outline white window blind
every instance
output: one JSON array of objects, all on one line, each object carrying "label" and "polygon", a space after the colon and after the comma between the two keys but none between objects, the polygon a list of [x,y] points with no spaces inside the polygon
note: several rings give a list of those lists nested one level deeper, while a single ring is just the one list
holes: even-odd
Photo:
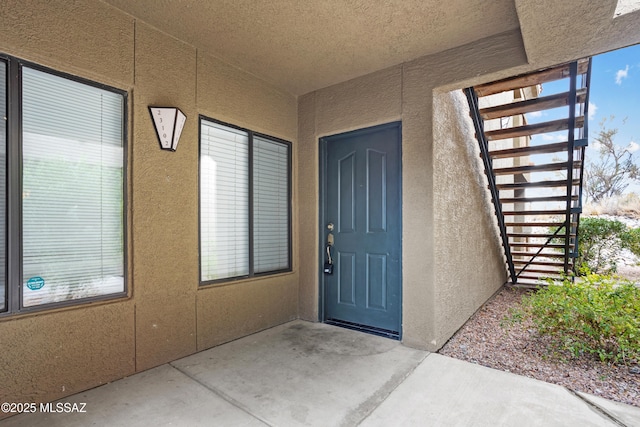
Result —
[{"label": "white window blind", "polygon": [[254,192],[253,196],[254,214],[254,272],[260,273],[285,269],[289,268],[289,189],[288,166],[288,148],[286,144],[254,136],[253,169]]},{"label": "white window blind", "polygon": [[23,306],[27,307],[50,303],[124,292],[123,168],[124,164],[123,141],[124,97],[119,94],[25,67],[23,71],[23,100],[22,233],[23,237],[22,254]]},{"label": "white window blind", "polygon": [[6,64],[4,61],[0,61],[0,311],[6,311],[6,219],[7,215],[6,204],[6,170],[7,120],[7,106],[6,97],[7,93]]},{"label": "white window blind", "polygon": [[200,161],[200,197],[201,281],[208,281],[249,275],[249,191],[248,187],[249,171],[249,138],[246,132],[205,120],[201,120]]}]

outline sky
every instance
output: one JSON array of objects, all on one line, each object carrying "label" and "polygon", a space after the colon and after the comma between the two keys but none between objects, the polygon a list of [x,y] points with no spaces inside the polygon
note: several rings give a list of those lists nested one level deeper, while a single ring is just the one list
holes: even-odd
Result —
[{"label": "sky", "polygon": [[[597,143],[594,144],[594,138],[601,128],[600,124],[603,118],[607,118],[606,128],[618,128],[618,133],[613,142],[623,147],[628,146],[634,153],[635,161],[640,165],[640,45],[630,47],[610,52],[593,57],[591,78],[589,108],[589,147],[586,152],[587,159],[597,159],[598,155]],[[527,114],[527,123],[534,123],[566,117],[567,113],[565,109],[549,110],[541,113]],[[567,91],[569,85],[568,78],[559,81],[544,84],[541,96]],[[535,136],[532,145],[556,142],[566,141],[566,131],[560,133]],[[640,193],[640,182],[628,187],[625,193],[632,192]],[[612,122],[610,115],[615,117]]]},{"label": "sky", "polygon": [[[633,142],[633,147],[638,151],[640,140],[640,45],[630,47],[599,55],[593,58],[590,103],[595,106],[595,115],[591,110],[589,124],[591,137],[596,136],[600,128],[599,124],[602,119],[611,115],[615,116],[614,126],[620,129],[615,141],[619,145],[625,146]],[[627,116],[627,121],[623,125],[622,120]]]},{"label": "sky", "polygon": [[[640,162],[640,100],[640,45],[618,50],[595,56],[592,63],[591,90],[590,98],[591,108],[589,120],[590,147],[587,151],[587,159],[598,157],[597,144],[593,145],[593,137],[598,135],[601,120],[607,117],[607,127],[615,128],[619,131],[614,140],[617,145],[629,147],[633,151],[636,162]],[[640,184],[635,184],[627,188],[626,192],[633,191],[640,194]],[[616,117],[612,122],[608,118],[612,115]]]}]

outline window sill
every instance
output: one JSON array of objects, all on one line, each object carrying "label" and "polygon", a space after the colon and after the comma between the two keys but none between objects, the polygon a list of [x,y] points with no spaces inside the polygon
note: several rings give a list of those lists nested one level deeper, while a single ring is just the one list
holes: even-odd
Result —
[{"label": "window sill", "polygon": [[201,283],[198,287],[198,291],[207,289],[231,286],[262,281],[271,280],[275,278],[291,276],[297,272],[294,270],[289,270],[277,273],[260,275],[256,275],[251,277],[241,277],[233,279],[221,279],[221,281],[212,283]]},{"label": "window sill", "polygon": [[34,307],[24,311],[9,313],[0,313],[0,323],[7,321],[10,321],[27,318],[35,316],[40,316],[69,311],[81,309],[88,309],[99,306],[121,303],[129,301],[132,299],[132,295],[127,294],[109,298],[102,298],[84,301],[82,302],[72,300],[67,304],[58,304],[55,306]]}]

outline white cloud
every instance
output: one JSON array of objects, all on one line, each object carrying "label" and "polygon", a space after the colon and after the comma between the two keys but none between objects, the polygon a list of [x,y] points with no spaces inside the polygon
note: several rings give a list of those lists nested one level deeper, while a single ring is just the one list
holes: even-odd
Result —
[{"label": "white cloud", "polygon": [[596,112],[598,108],[597,105],[591,102],[589,102],[588,109],[588,118],[589,120],[593,120],[595,116]]},{"label": "white cloud", "polygon": [[640,150],[640,144],[637,143],[633,141],[631,141],[627,147],[628,151],[631,152],[635,152],[639,150]]},{"label": "white cloud", "polygon": [[616,72],[616,84],[621,85],[623,79],[628,77],[629,65],[626,65],[625,70],[621,69]]},{"label": "white cloud", "polygon": [[597,141],[591,141],[591,142],[588,147],[596,151],[599,151],[602,145],[602,144]]},{"label": "white cloud", "polygon": [[532,118],[537,118],[542,116],[543,115],[542,111],[535,111],[533,112],[527,113],[527,117],[528,116]]}]

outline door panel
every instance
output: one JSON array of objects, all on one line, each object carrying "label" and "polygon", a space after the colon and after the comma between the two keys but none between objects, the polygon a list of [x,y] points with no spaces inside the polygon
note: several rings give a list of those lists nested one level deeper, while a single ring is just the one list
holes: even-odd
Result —
[{"label": "door panel", "polygon": [[387,254],[367,254],[366,286],[367,294],[367,300],[366,307],[375,309],[386,310],[386,299],[387,287],[386,274]]},{"label": "door panel", "polygon": [[338,301],[339,304],[343,304],[355,306],[356,289],[355,276],[355,258],[356,253],[340,253],[338,260],[338,284],[337,282],[339,296]]},{"label": "door panel", "polygon": [[367,150],[367,232],[386,232],[386,212],[387,208],[386,203],[386,154],[371,150]]},{"label": "door panel", "polygon": [[354,152],[339,160],[338,177],[337,175],[338,185],[338,210],[339,214],[338,221],[338,230],[343,233],[347,233],[354,232],[355,224],[355,182],[356,178],[355,173],[355,159],[356,153]]},{"label": "door panel", "polygon": [[[359,325],[366,329],[385,331],[394,336],[399,336],[401,328],[401,178],[400,124],[396,123],[324,138],[323,143],[325,166],[323,173],[324,199],[323,213],[324,225],[335,223],[332,257],[334,264],[333,274],[323,274],[324,296],[324,320],[333,322]],[[322,238],[325,243],[329,231],[323,226]]]}]

